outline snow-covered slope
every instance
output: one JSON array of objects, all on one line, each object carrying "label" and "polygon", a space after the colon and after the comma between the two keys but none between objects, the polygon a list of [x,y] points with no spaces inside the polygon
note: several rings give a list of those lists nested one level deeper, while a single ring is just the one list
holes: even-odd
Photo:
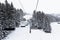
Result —
[{"label": "snow-covered slope", "polygon": [[58,24],[55,22],[53,23],[51,23],[52,31],[52,33],[45,33],[41,30],[32,30],[31,35],[29,32],[29,25],[24,28],[18,27],[20,28],[16,28],[15,32],[14,30],[9,36],[8,34],[8,38],[7,36],[5,40],[60,40],[60,24]]}]

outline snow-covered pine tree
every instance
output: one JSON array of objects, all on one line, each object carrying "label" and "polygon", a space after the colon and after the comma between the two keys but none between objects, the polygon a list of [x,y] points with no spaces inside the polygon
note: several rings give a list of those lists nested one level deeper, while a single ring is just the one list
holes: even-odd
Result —
[{"label": "snow-covered pine tree", "polygon": [[[20,20],[20,15],[14,7],[12,3],[10,5],[7,0],[5,1],[5,4],[4,3],[0,3],[0,40],[4,38],[12,31],[9,31],[9,29],[6,30],[6,28],[14,28],[17,27],[17,25],[19,26],[18,24],[21,22],[19,20]],[[18,23],[16,24],[16,22]],[[18,22],[17,21],[18,21]]]}]

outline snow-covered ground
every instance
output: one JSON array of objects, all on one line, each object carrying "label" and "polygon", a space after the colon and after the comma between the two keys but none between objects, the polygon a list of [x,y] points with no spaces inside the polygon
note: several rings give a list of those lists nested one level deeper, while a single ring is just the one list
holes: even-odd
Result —
[{"label": "snow-covered ground", "polygon": [[29,32],[29,25],[24,28],[18,27],[20,28],[16,28],[15,32],[14,30],[9,36],[8,34],[8,38],[7,36],[5,40],[60,40],[60,24],[58,24],[55,22],[53,23],[51,23],[52,31],[52,33],[46,33],[41,30],[32,30],[31,35]]}]

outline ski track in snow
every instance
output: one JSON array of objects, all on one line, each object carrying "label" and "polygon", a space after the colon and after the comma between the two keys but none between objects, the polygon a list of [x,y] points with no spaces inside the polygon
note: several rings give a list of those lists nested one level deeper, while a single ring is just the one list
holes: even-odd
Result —
[{"label": "ski track in snow", "polygon": [[29,33],[29,25],[23,28],[19,27],[18,29],[17,27],[15,31],[14,31],[5,38],[4,40],[60,40],[60,24],[58,24],[55,22],[53,23],[51,23],[52,31],[52,33],[46,33],[42,31],[44,30],[33,30],[33,28],[31,33]]}]

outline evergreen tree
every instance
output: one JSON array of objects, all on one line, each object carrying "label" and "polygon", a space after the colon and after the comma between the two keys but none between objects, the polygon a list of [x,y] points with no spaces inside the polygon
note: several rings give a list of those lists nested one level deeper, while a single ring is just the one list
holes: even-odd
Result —
[{"label": "evergreen tree", "polygon": [[[18,11],[14,8],[12,3],[10,5],[7,0],[5,1],[5,4],[4,3],[0,3],[0,36],[1,36],[0,40],[3,38],[6,37],[7,34],[8,34],[8,32],[10,32],[10,31],[5,30],[6,28],[14,28],[18,26],[19,27],[20,24],[20,13],[18,13]],[[7,32],[7,33],[6,33]],[[4,34],[4,35],[3,35]]]},{"label": "evergreen tree", "polygon": [[11,10],[13,10],[14,6],[13,8],[13,3],[11,1]]},{"label": "evergreen tree", "polygon": [[38,29],[43,29],[43,31],[47,33],[51,33],[51,29],[50,22],[48,16],[46,16],[44,12],[37,11],[39,12],[35,12],[34,11],[33,16],[31,20],[31,25],[32,23],[31,28],[31,30],[34,26],[35,29],[35,25]]}]

